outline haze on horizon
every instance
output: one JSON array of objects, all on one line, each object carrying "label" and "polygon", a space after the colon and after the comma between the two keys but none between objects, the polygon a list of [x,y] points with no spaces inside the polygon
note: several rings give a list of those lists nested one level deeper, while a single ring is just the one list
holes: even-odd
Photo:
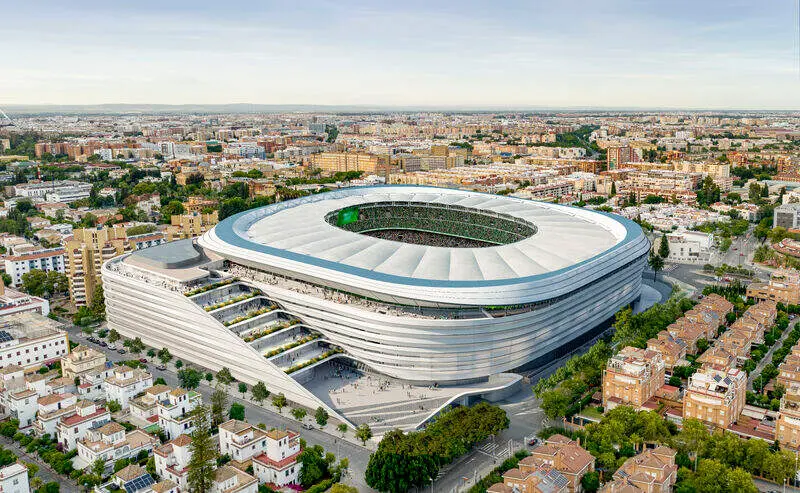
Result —
[{"label": "haze on horizon", "polygon": [[66,2],[42,1],[6,4],[0,29],[0,45],[6,47],[0,69],[0,106],[43,104],[225,104],[229,103],[459,107],[626,107],[748,109],[800,109],[800,72],[798,6],[794,0],[777,0],[764,3],[740,0],[650,2],[645,0],[573,1],[509,0],[501,2],[411,0],[404,2],[343,0],[194,2],[142,0],[133,4],[97,1]]}]

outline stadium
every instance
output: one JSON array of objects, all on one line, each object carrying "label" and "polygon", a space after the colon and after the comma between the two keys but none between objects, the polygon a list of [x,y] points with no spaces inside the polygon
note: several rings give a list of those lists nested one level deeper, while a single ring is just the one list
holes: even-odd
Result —
[{"label": "stadium", "polygon": [[261,380],[297,403],[316,407],[319,399],[301,384],[314,378],[314,369],[333,359],[347,360],[373,372],[417,385],[469,385],[518,368],[545,362],[584,339],[622,307],[638,299],[649,243],[639,226],[624,218],[588,210],[468,191],[412,186],[353,187],[270,205],[229,217],[196,241],[186,240],[154,247],[110,260],[103,268],[109,326],[156,347],[166,346],[176,355],[211,369],[230,368],[236,377],[251,384]]}]

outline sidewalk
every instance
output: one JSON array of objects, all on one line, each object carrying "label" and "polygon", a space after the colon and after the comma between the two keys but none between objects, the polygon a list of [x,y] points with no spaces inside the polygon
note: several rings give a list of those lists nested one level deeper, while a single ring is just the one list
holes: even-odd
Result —
[{"label": "sidewalk", "polygon": [[45,483],[51,482],[55,482],[59,483],[61,493],[77,493],[81,490],[75,482],[67,476],[61,475],[56,472],[36,454],[29,454],[16,442],[4,436],[0,436],[0,443],[4,447],[14,452],[20,460],[37,464],[39,467],[37,474]]}]

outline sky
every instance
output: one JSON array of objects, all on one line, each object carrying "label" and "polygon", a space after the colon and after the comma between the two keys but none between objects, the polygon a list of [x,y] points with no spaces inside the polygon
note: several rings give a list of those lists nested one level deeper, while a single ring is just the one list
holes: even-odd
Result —
[{"label": "sky", "polygon": [[578,108],[585,107],[640,108],[800,109],[800,36],[798,0],[514,0],[274,1],[266,0],[56,1],[0,1],[0,106],[23,104],[224,104],[229,103],[413,106],[469,108]]}]

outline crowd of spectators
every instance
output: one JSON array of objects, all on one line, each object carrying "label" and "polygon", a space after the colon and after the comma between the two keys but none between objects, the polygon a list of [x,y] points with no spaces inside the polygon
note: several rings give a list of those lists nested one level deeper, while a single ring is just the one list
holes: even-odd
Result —
[{"label": "crowd of spectators", "polygon": [[[384,230],[389,231],[379,237],[412,243],[436,246],[448,246],[465,247],[498,245],[516,242],[535,234],[535,225],[513,218],[505,218],[498,215],[484,213],[473,209],[433,204],[368,204],[358,208],[358,220],[341,226],[344,229],[355,232],[369,232],[373,236],[378,236],[375,231]],[[473,244],[466,242],[462,244],[458,242],[448,244],[444,237],[448,236],[479,242]],[[431,235],[419,234],[409,234],[413,231],[419,233],[432,233]]]}]

